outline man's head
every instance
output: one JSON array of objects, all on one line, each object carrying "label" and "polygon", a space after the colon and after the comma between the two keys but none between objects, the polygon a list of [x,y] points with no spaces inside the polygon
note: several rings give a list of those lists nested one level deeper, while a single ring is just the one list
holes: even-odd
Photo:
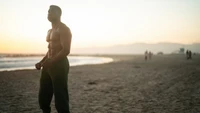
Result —
[{"label": "man's head", "polygon": [[61,8],[55,5],[51,5],[48,11],[48,20],[51,22],[53,22],[60,19],[62,12]]}]

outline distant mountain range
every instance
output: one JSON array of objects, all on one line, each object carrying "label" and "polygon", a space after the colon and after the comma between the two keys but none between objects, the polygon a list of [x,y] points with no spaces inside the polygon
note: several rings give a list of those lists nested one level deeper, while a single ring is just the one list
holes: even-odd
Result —
[{"label": "distant mountain range", "polygon": [[[107,47],[98,47],[80,48],[72,48],[70,56],[71,55],[88,54],[97,54],[95,55],[102,54],[144,54],[145,50],[153,52],[155,54],[157,54],[159,52],[163,52],[164,54],[179,53],[180,49],[180,48],[184,48],[186,52],[186,50],[190,50],[194,53],[199,53],[200,55],[200,43],[188,44],[170,43],[158,43],[154,44],[140,43],[133,43],[135,44],[123,45],[118,45]],[[4,53],[0,53],[0,57],[20,57],[25,56],[23,57],[32,56],[43,56],[46,54],[18,54]]]},{"label": "distant mountain range", "polygon": [[71,52],[73,54],[143,54],[146,50],[154,53],[163,52],[165,54],[178,53],[180,49],[180,48],[184,48],[186,52],[186,50],[191,50],[191,51],[196,53],[200,53],[200,43],[188,44],[170,43],[158,43],[154,44],[140,43],[133,43],[135,44],[125,45],[119,45],[108,47],[99,47],[81,48],[73,48]]}]

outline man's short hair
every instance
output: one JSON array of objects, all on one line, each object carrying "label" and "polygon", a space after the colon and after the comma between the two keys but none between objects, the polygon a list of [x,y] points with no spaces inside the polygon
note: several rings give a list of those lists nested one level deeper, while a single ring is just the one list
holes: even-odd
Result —
[{"label": "man's short hair", "polygon": [[54,11],[55,9],[59,16],[63,15],[62,14],[62,11],[60,7],[55,5],[51,5],[50,8],[54,9]]}]

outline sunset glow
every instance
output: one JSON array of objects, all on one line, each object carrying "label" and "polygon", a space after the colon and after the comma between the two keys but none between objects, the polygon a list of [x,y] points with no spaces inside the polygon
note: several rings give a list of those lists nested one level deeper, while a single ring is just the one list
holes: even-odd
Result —
[{"label": "sunset glow", "polygon": [[200,43],[200,0],[194,0],[144,0],[143,1],[137,0],[83,0],[45,0],[41,1],[37,0],[1,0],[0,9],[1,16],[0,21],[0,53],[45,53],[47,50],[47,43],[45,42],[47,30],[51,28],[51,24],[47,19],[47,12],[50,5],[54,4],[60,6],[63,11],[61,21],[70,27],[73,35],[72,40],[72,48],[76,48],[91,47],[95,46],[100,47],[124,44],[128,44],[140,42],[150,43],[165,42],[171,42],[187,44],[196,43]]}]

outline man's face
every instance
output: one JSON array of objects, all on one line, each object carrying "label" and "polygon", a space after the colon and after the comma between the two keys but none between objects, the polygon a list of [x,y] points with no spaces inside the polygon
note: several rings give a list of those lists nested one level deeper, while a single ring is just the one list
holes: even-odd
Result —
[{"label": "man's face", "polygon": [[48,20],[51,22],[57,20],[58,18],[57,14],[55,9],[51,8],[48,10]]}]

